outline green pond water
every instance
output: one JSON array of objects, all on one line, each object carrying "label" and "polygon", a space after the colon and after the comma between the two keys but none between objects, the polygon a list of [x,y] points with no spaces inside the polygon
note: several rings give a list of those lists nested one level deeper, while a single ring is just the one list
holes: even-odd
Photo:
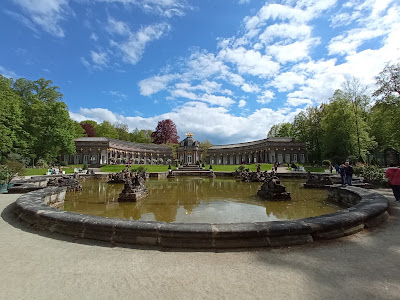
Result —
[{"label": "green pond water", "polygon": [[281,181],[291,195],[293,200],[280,202],[264,201],[256,195],[261,183],[248,183],[237,181],[233,179],[212,179],[201,177],[181,177],[174,179],[166,179],[162,180],[152,179],[145,181],[149,196],[135,203],[117,203],[118,194],[123,190],[123,184],[108,184],[106,180],[94,179],[81,181],[83,192],[67,192],[63,210],[93,215],[144,221],[156,221],[186,223],[217,223],[256,222],[297,219],[327,214],[340,210],[340,207],[327,200],[326,190],[302,189],[303,180],[286,179]]}]

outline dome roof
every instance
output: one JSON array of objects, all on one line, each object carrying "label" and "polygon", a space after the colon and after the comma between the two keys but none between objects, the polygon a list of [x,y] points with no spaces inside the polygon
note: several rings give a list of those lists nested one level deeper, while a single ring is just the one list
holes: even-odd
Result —
[{"label": "dome roof", "polygon": [[192,147],[199,146],[199,142],[191,137],[186,137],[186,138],[178,144],[181,146],[188,147]]}]

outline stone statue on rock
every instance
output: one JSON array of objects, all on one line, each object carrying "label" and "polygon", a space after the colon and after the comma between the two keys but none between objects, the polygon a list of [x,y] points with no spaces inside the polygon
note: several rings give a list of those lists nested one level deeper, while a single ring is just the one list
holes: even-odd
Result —
[{"label": "stone statue on rock", "polygon": [[78,176],[76,175],[72,176],[63,176],[60,178],[55,178],[49,179],[48,183],[47,181],[47,186],[54,186],[63,187],[67,187],[67,191],[82,191],[82,187],[79,182],[78,180]]},{"label": "stone statue on rock", "polygon": [[328,186],[333,185],[332,179],[330,177],[322,175],[316,174],[312,174],[310,173],[312,172],[308,171],[306,184],[305,182],[304,184],[304,188],[325,188]]},{"label": "stone statue on rock", "polygon": [[268,175],[259,190],[258,189],[257,195],[263,198],[268,201],[286,201],[291,200],[291,196],[290,193],[286,192],[286,187],[283,186],[280,182],[279,178],[273,175],[270,176]]},{"label": "stone statue on rock", "polygon": [[147,196],[148,194],[147,188],[145,187],[144,180],[142,177],[137,174],[129,173],[131,172],[127,172],[125,173],[124,184],[124,188],[120,194],[118,198],[118,202],[136,202],[141,199]]}]

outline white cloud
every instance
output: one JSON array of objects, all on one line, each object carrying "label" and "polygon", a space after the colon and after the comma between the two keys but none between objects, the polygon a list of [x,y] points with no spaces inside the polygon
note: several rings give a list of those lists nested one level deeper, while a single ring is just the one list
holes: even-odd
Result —
[{"label": "white cloud", "polygon": [[299,85],[303,84],[305,80],[305,76],[299,73],[297,73],[289,71],[289,72],[280,73],[278,76],[276,76],[270,85],[278,89],[279,92],[283,92],[288,91],[294,89],[295,85]]},{"label": "white cloud", "polygon": [[239,73],[244,74],[250,74],[255,76],[259,76],[263,78],[274,75],[278,72],[280,67],[278,63],[272,60],[272,57],[268,55],[263,55],[258,51],[252,50],[248,50],[243,47],[240,47],[235,49],[227,48],[220,51],[218,56],[225,61],[236,64],[238,69]]},{"label": "white cloud", "polygon": [[260,89],[256,84],[252,84],[244,83],[241,88],[244,91],[248,93],[257,93],[261,90]]},{"label": "white cloud", "polygon": [[258,96],[257,102],[262,104],[266,104],[270,102],[274,97],[274,92],[269,90],[266,90],[262,92],[261,95]]},{"label": "white cloud", "polygon": [[147,13],[151,14],[155,14],[170,18],[177,16],[183,16],[187,10],[191,10],[192,8],[187,2],[186,0],[96,0],[97,2],[118,3],[125,5],[134,5],[139,7]]},{"label": "white cloud", "polygon": [[91,40],[96,41],[98,40],[98,36],[94,33],[91,33],[90,38]]},{"label": "white cloud", "polygon": [[267,48],[268,52],[275,56],[275,57],[280,63],[284,63],[289,62],[298,61],[308,57],[309,55],[309,49],[319,43],[319,39],[315,38],[305,40],[301,41],[297,41],[293,43],[286,45],[281,43],[277,43],[268,47]]},{"label": "white cloud", "polygon": [[275,37],[286,39],[301,39],[308,38],[311,34],[312,27],[308,25],[304,24],[292,23],[276,23],[267,27],[264,32],[260,34],[259,39],[265,43],[270,43]]},{"label": "white cloud", "polygon": [[70,9],[68,5],[68,0],[13,0],[13,2],[20,6],[23,10],[25,14],[25,17],[29,18],[32,23],[39,27],[44,31],[54,36],[59,37],[64,37],[65,34],[63,29],[59,23],[70,13]]},{"label": "white cloud", "polygon": [[109,17],[108,19],[108,23],[106,29],[109,32],[113,34],[126,35],[130,35],[131,33],[131,32],[128,25],[124,22],[113,19],[115,18]]},{"label": "white cloud", "polygon": [[181,97],[179,98],[184,98],[192,100],[197,100],[199,98],[195,93],[187,91],[183,89],[176,89],[171,92],[171,96],[174,98]]},{"label": "white cloud", "polygon": [[128,40],[119,43],[111,40],[111,45],[119,49],[125,62],[135,65],[141,58],[148,43],[161,38],[165,34],[170,30],[170,25],[163,23],[159,23],[161,24],[152,25],[141,28],[139,31],[130,34]]},{"label": "white cloud", "polygon": [[0,74],[4,76],[4,77],[17,79],[17,78],[21,77],[17,75],[14,71],[7,69],[4,67],[0,65]]},{"label": "white cloud", "polygon": [[[216,107],[210,107],[206,103],[198,102],[189,102],[170,112],[148,118],[138,117],[128,117],[116,114],[108,110],[96,108],[92,109],[85,108],[81,108],[79,113],[70,113],[71,118],[78,121],[89,119],[94,120],[99,123],[105,120],[113,123],[117,121],[127,124],[130,130],[137,128],[154,130],[158,121],[169,118],[174,121],[178,130],[178,134],[182,137],[184,133],[190,131],[195,134],[195,138],[201,141],[207,139],[216,144],[234,143],[250,141],[265,138],[271,126],[280,122],[290,122],[300,110],[281,109],[275,110],[267,108],[263,108],[255,111],[246,117],[231,115],[226,108],[220,106]],[[203,125],[212,122],[212,126],[205,126]]]},{"label": "white cloud", "polygon": [[112,90],[108,90],[110,91],[103,91],[102,93],[106,94],[119,99],[120,100],[125,100],[129,97],[127,95],[120,91]]},{"label": "white cloud", "polygon": [[144,96],[149,96],[162,90],[166,88],[169,82],[174,80],[177,76],[178,75],[169,74],[168,75],[156,76],[151,77],[143,80],[138,83],[140,90],[140,94]]},{"label": "white cloud", "polygon": [[107,64],[108,60],[108,57],[106,53],[104,52],[99,52],[91,51],[91,57],[93,62],[98,65],[103,65]]},{"label": "white cloud", "polygon": [[246,107],[247,102],[244,100],[240,100],[238,106],[240,108],[244,107],[245,105]]},{"label": "white cloud", "polygon": [[211,104],[212,105],[227,107],[236,102],[229,97],[205,94],[198,100],[204,101]]},{"label": "white cloud", "polygon": [[286,103],[291,106],[299,106],[304,104],[308,104],[310,105],[312,104],[312,100],[308,99],[294,98],[292,97],[288,99]]}]

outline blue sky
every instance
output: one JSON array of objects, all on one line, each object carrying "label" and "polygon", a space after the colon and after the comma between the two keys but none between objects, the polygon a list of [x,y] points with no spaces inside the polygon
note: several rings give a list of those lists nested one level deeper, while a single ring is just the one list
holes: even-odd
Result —
[{"label": "blue sky", "polygon": [[0,29],[2,40],[0,51],[0,73],[8,77],[35,79],[43,77],[51,80],[59,87],[69,108],[71,117],[78,121],[90,119],[100,122],[104,120],[128,124],[130,130],[137,128],[154,130],[159,120],[170,118],[175,122],[181,139],[190,130],[198,140],[208,139],[214,144],[236,143],[265,138],[271,126],[278,123],[292,121],[295,115],[309,106],[327,102],[335,89],[340,88],[345,80],[356,76],[373,91],[375,77],[383,68],[386,62],[398,62],[400,58],[400,2],[393,0],[342,1],[332,0],[311,1],[199,0],[3,0],[0,5]]}]

